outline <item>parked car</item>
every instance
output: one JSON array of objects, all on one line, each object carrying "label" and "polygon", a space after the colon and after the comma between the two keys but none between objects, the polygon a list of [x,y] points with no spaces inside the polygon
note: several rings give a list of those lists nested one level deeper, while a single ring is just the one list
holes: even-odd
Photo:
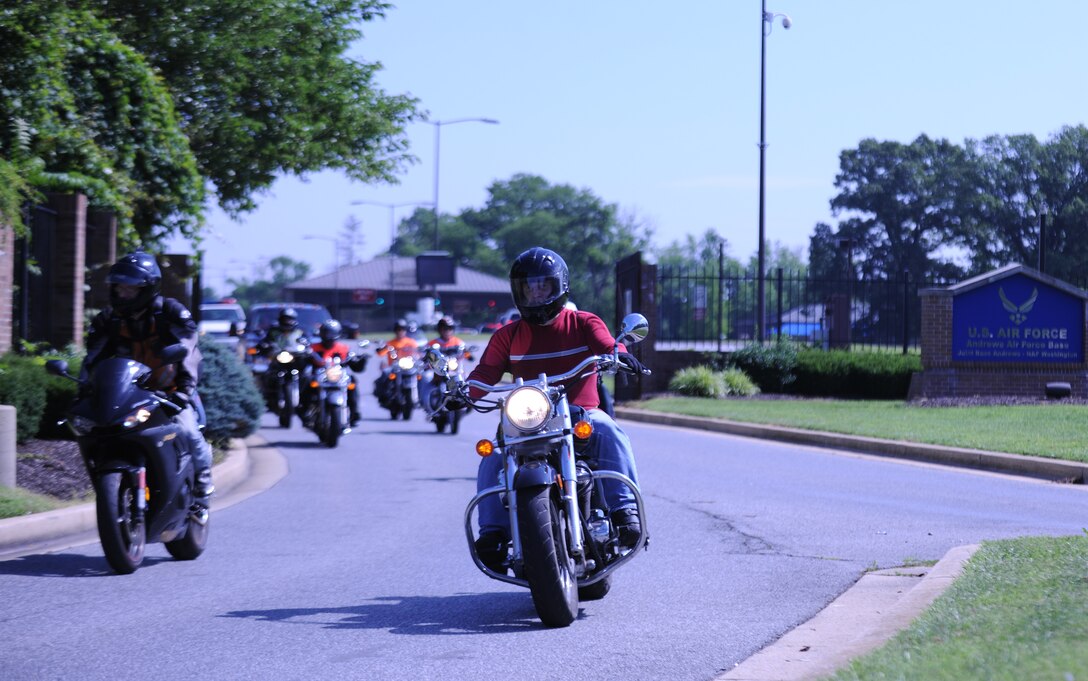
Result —
[{"label": "parked car", "polygon": [[246,326],[246,316],[242,307],[234,303],[205,303],[200,306],[200,320],[198,324],[198,331],[200,335],[205,335],[217,342],[241,353],[241,339],[245,332]]}]

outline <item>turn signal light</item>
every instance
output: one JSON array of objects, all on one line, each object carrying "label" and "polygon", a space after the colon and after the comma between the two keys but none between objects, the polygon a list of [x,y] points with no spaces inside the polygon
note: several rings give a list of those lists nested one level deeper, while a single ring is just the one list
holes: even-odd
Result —
[{"label": "turn signal light", "polygon": [[484,439],[477,442],[475,447],[476,453],[482,457],[490,456],[494,450],[494,444],[489,440]]},{"label": "turn signal light", "polygon": [[573,427],[573,433],[575,437],[581,440],[585,440],[589,438],[593,431],[592,425],[586,421],[578,421]]},{"label": "turn signal light", "polygon": [[316,380],[312,380],[310,384],[310,388],[315,389],[319,388],[318,387],[318,383]]},{"label": "turn signal light", "polygon": [[392,373],[388,375],[388,379],[391,381],[397,380],[396,379],[396,374],[394,373]]}]

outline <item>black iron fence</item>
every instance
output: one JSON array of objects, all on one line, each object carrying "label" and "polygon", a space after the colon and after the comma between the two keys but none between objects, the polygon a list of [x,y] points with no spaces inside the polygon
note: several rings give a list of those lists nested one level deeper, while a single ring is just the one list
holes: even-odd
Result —
[{"label": "black iron fence", "polygon": [[[918,349],[921,326],[919,289],[947,285],[947,282],[916,282],[906,276],[892,279],[815,279],[779,269],[769,272],[765,281],[765,340],[785,337],[817,347],[900,351],[905,353]],[[701,268],[678,268],[659,265],[657,269],[658,347],[680,349],[688,348],[725,351],[736,349],[758,338],[758,304],[757,279],[754,271],[730,271],[715,263]]]}]

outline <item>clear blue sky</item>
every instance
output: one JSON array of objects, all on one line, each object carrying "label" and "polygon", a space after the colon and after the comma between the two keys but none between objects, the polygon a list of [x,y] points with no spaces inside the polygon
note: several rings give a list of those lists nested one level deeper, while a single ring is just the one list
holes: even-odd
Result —
[{"label": "clear blue sky", "polygon": [[[384,20],[367,25],[351,56],[383,63],[376,81],[389,93],[412,93],[434,121],[488,116],[501,124],[464,123],[441,127],[439,208],[448,214],[485,204],[488,185],[523,172],[588,190],[653,228],[658,246],[713,227],[728,238],[731,255],[745,261],[756,251],[758,228],[761,3],[757,0],[647,2],[640,0],[556,0],[532,3],[486,0],[452,2],[403,0]],[[768,0],[768,9],[791,16],[790,31],[777,22],[767,41],[766,238],[804,250],[817,221],[836,223],[829,207],[840,152],[868,138],[909,142],[921,133],[962,143],[966,138],[1028,133],[1044,140],[1065,125],[1085,124],[1088,112],[1084,67],[1088,62],[1088,2],[1077,0]],[[206,281],[221,292],[225,275],[251,276],[253,264],[281,254],[312,263],[314,275],[333,269],[333,242],[303,235],[337,236],[350,215],[363,221],[366,258],[389,247],[389,209],[350,205],[355,198],[390,203],[433,200],[435,126],[417,122],[408,131],[417,162],[393,185],[361,185],[333,172],[279,180],[257,210],[236,224],[214,209],[209,215]],[[548,244],[561,252],[575,244]],[[413,209],[397,209],[397,221]]]}]

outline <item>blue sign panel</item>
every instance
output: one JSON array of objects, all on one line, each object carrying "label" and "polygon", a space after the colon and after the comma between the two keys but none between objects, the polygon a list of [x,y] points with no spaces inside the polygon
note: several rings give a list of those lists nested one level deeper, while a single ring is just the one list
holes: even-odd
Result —
[{"label": "blue sign panel", "polygon": [[1083,362],[1084,300],[1059,289],[1021,274],[1016,274],[978,288],[956,295],[953,300],[952,360],[964,361],[1005,362]]}]

